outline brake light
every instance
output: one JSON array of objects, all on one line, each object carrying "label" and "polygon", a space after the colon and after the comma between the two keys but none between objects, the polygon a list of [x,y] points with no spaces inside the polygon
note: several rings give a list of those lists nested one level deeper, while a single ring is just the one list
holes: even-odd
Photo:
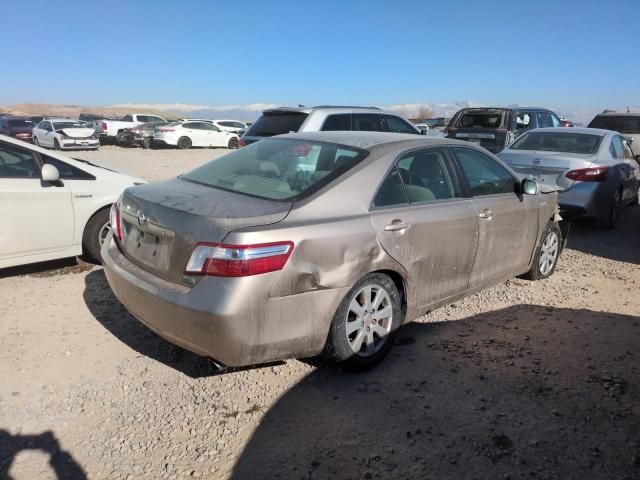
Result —
[{"label": "brake light", "polygon": [[116,237],[119,241],[123,241],[123,227],[120,213],[119,209],[118,202],[117,202],[112,205],[110,212],[110,225],[113,232]]},{"label": "brake light", "polygon": [[172,128],[159,128],[158,130],[161,132],[173,132],[176,130]]},{"label": "brake light", "polygon": [[590,168],[578,169],[569,171],[564,175],[569,179],[577,181],[589,181],[596,182],[605,181],[608,173],[609,167],[592,167]]},{"label": "brake light", "polygon": [[246,245],[235,245],[204,243],[199,243],[194,250],[187,264],[185,274],[203,275],[227,277],[236,277],[249,276],[281,270],[286,263],[295,245],[291,241]]},{"label": "brake light", "polygon": [[241,138],[240,137],[238,142],[239,146],[239,147],[243,147],[247,145],[247,141],[245,139]]},{"label": "brake light", "polygon": [[107,126],[106,122],[101,122],[100,127],[102,131],[107,131]]}]

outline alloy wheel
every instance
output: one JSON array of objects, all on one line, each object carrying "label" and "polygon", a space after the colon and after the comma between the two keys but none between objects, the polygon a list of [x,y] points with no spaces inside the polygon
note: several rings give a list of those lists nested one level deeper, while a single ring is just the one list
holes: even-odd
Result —
[{"label": "alloy wheel", "polygon": [[110,230],[110,226],[109,222],[106,222],[101,228],[98,232],[98,243],[101,248]]},{"label": "alloy wheel", "polygon": [[559,250],[559,239],[557,233],[552,231],[547,234],[542,244],[539,265],[540,273],[546,276],[551,272],[556,262]]},{"label": "alloy wheel", "polygon": [[345,331],[350,348],[358,356],[368,357],[379,351],[386,342],[392,327],[393,313],[392,303],[389,294],[383,287],[374,284],[366,285],[355,294],[350,303],[345,320],[346,324]]}]

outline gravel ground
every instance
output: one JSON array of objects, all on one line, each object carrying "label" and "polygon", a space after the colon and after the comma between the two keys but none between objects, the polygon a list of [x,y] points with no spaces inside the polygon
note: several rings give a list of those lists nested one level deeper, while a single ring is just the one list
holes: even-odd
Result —
[{"label": "gravel ground", "polygon": [[[380,367],[363,374],[345,374],[312,361],[295,360],[217,374],[206,361],[157,337],[127,314],[111,294],[101,268],[70,260],[0,271],[0,479],[69,478],[294,478],[298,479],[443,478],[640,479],[640,296],[640,207],[624,210],[618,228],[612,232],[597,231],[588,223],[576,224],[554,277],[538,282],[513,279],[428,315],[404,328],[394,349]],[[222,150],[152,151],[106,147],[97,152],[80,152],[74,156],[107,163],[152,181],[173,176],[226,151]]]}]

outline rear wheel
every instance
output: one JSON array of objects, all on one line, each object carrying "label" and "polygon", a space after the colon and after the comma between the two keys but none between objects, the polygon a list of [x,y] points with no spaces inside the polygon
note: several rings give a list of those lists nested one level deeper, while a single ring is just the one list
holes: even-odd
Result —
[{"label": "rear wheel", "polygon": [[531,280],[538,280],[546,278],[552,275],[555,270],[558,258],[561,252],[562,240],[562,235],[559,227],[556,222],[549,222],[546,227],[543,233],[539,244],[536,249],[531,269],[521,277]]},{"label": "rear wheel", "polygon": [[97,212],[89,221],[85,227],[83,238],[83,250],[86,256],[92,261],[101,265],[102,261],[100,250],[109,231],[109,209],[104,209]]},{"label": "rear wheel", "polygon": [[177,143],[177,147],[180,149],[187,149],[191,148],[192,143],[190,139],[187,137],[180,137]]},{"label": "rear wheel", "polygon": [[400,295],[395,284],[386,274],[373,273],[365,276],[348,292],[339,305],[331,324],[328,338],[322,354],[324,359],[352,371],[362,371],[372,368],[384,358],[391,348],[397,331],[401,324],[403,315]]},{"label": "rear wheel", "polygon": [[238,138],[236,137],[234,137],[230,139],[228,143],[228,148],[231,149],[237,149],[239,145]]},{"label": "rear wheel", "polygon": [[59,143],[57,139],[54,139],[54,150],[61,150],[60,144]]},{"label": "rear wheel", "polygon": [[33,141],[35,146],[40,146],[40,144],[38,138],[34,136]]},{"label": "rear wheel", "polygon": [[617,222],[622,208],[622,192],[620,188],[615,193],[612,200],[612,204],[607,215],[600,217],[596,217],[596,227],[604,229],[614,229]]},{"label": "rear wheel", "polygon": [[142,142],[141,145],[143,149],[147,149],[151,148],[152,138],[150,137],[145,137]]}]

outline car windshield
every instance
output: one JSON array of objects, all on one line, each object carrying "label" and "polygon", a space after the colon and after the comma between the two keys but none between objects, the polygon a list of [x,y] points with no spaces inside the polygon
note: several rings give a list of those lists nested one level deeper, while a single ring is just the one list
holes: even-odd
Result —
[{"label": "car windshield", "polygon": [[493,129],[498,128],[502,125],[504,112],[502,111],[483,111],[481,112],[467,112],[462,114],[456,125],[459,128],[488,128]]},{"label": "car windshield", "polygon": [[25,127],[32,128],[34,123],[30,120],[24,119],[9,119],[8,122],[9,126],[12,127],[16,128]]},{"label": "car windshield", "polygon": [[71,128],[85,128],[85,125],[82,124],[78,122],[72,121],[68,121],[66,122],[53,122],[53,126],[54,130],[57,130]]},{"label": "car windshield", "polygon": [[287,200],[311,193],[339,176],[357,163],[366,156],[366,151],[336,144],[298,139],[265,139],[218,158],[183,175],[180,178],[202,184],[252,196],[273,200]]},{"label": "car windshield", "polygon": [[250,126],[245,135],[250,136],[272,136],[294,132],[297,132],[308,115],[300,112],[276,112],[278,113],[269,112],[261,116],[254,124]]},{"label": "car windshield", "polygon": [[592,120],[592,121],[589,125],[590,128],[597,128],[611,130],[621,133],[626,133],[633,134],[640,133],[640,115],[636,116],[630,115],[612,115],[610,116],[598,116]]},{"label": "car windshield", "polygon": [[554,132],[529,132],[516,140],[509,148],[513,150],[528,150],[549,151],[565,153],[590,154],[597,152],[602,138],[600,135],[576,133]]}]

